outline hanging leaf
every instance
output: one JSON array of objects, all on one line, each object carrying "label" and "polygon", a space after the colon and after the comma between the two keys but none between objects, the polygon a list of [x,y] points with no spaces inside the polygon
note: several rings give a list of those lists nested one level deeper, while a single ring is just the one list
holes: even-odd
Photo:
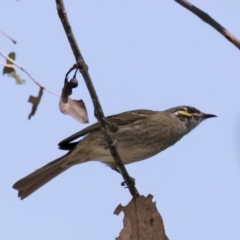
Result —
[{"label": "hanging leaf", "polygon": [[69,83],[65,78],[65,82],[60,99],[59,106],[60,111],[64,114],[72,116],[74,119],[81,123],[88,123],[88,117],[87,110],[85,104],[83,100],[74,100],[68,97],[72,94],[72,89],[77,87],[78,86],[78,82],[76,78],[74,78],[69,81]]},{"label": "hanging leaf", "polygon": [[32,103],[32,109],[28,117],[29,120],[35,113],[39,104],[43,94],[43,90],[45,90],[41,87],[40,86],[39,92],[37,97],[35,97],[31,95],[30,96],[28,100],[28,102]]}]

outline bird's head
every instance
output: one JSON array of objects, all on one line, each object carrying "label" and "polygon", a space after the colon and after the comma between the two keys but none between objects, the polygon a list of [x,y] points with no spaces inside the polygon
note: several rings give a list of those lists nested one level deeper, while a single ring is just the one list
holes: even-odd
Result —
[{"label": "bird's head", "polygon": [[174,114],[181,122],[185,124],[186,128],[187,133],[188,132],[190,131],[202,122],[203,120],[214,117],[218,117],[216,115],[212,114],[208,114],[204,113],[197,109],[193,107],[187,106],[178,106],[180,107],[175,107],[167,110],[165,111]]}]

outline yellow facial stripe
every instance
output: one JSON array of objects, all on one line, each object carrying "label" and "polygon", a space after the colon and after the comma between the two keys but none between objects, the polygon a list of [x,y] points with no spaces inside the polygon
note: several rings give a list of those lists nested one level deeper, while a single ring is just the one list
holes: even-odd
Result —
[{"label": "yellow facial stripe", "polygon": [[185,109],[183,110],[178,110],[178,114],[181,115],[183,115],[189,117],[196,116],[200,116],[200,114],[198,113],[188,113],[186,108],[186,112],[185,110],[184,112]]},{"label": "yellow facial stripe", "polygon": [[186,108],[186,111],[182,110],[178,110],[178,114],[183,115],[190,117],[194,115],[192,113],[188,113]]}]

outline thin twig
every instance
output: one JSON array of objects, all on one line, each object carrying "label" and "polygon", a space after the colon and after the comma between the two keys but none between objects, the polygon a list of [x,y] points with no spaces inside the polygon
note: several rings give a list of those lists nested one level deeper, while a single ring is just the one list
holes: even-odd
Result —
[{"label": "thin twig", "polygon": [[239,49],[240,49],[240,40],[238,39],[231,33],[222,26],[210,16],[206,13],[201,10],[189,2],[185,0],[173,0],[190,11],[196,15],[215,29],[225,37],[233,44]]},{"label": "thin twig", "polygon": [[33,82],[41,88],[42,88],[47,92],[56,96],[60,96],[60,94],[55,93],[51,91],[50,91],[43,86],[32,77],[22,66],[12,59],[7,56],[1,52],[0,51],[0,55],[3,56],[3,57],[11,62],[25,73]]},{"label": "thin twig", "polygon": [[15,44],[17,43],[16,40],[15,40],[8,35],[4,32],[0,30],[1,33],[9,39]]},{"label": "thin twig", "polygon": [[6,63],[0,62],[0,64],[4,66],[4,67],[13,68],[13,65],[12,64],[8,64]]},{"label": "thin twig", "polygon": [[76,62],[85,82],[92,99],[93,104],[94,106],[95,116],[99,122],[106,142],[115,162],[127,185],[129,190],[133,197],[140,196],[130,177],[124,165],[123,164],[114,142],[111,137],[109,129],[104,119],[104,114],[94,87],[90,76],[88,71],[88,67],[85,62],[83,58],[79,49],[71,28],[66,12],[64,5],[63,0],[56,0],[56,4],[59,17],[61,21],[67,37],[71,47],[76,60]]}]

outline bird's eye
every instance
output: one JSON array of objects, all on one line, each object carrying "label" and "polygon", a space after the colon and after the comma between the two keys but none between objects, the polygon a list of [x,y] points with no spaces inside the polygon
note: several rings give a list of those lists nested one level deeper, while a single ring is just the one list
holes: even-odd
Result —
[{"label": "bird's eye", "polygon": [[188,109],[187,110],[188,113],[192,113],[192,110]]}]

